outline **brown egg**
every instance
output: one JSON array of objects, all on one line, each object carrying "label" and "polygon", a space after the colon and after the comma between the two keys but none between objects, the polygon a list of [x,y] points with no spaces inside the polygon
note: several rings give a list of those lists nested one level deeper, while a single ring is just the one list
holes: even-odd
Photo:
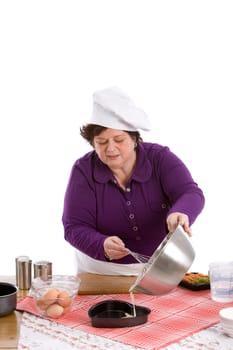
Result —
[{"label": "brown egg", "polygon": [[71,302],[71,297],[70,297],[68,292],[66,291],[62,291],[58,294],[57,298],[60,298],[57,301],[59,305],[63,306],[65,308],[69,306],[70,306]]},{"label": "brown egg", "polygon": [[45,304],[43,299],[38,299],[36,302],[37,306],[42,310],[45,310],[48,306],[49,305]]},{"label": "brown egg", "polygon": [[55,303],[56,304],[49,305],[46,311],[47,316],[53,318],[59,318],[63,313],[64,312],[64,308],[62,306]]},{"label": "brown egg", "polygon": [[50,289],[45,293],[41,299],[42,300],[44,304],[49,305],[50,305],[56,302],[56,299],[59,293],[59,289],[58,291],[56,288],[52,288]]}]

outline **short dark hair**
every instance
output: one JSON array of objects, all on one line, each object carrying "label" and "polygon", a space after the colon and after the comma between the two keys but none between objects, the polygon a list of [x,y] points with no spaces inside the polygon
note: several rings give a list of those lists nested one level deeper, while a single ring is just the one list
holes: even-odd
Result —
[{"label": "short dark hair", "polygon": [[[88,141],[91,146],[93,146],[93,141],[95,136],[97,136],[103,131],[107,129],[107,127],[100,126],[95,124],[86,124],[80,128],[80,135],[87,141]],[[128,133],[133,140],[135,140],[136,143],[143,141],[142,140],[140,133],[137,131],[127,131],[123,130],[123,131]]]}]

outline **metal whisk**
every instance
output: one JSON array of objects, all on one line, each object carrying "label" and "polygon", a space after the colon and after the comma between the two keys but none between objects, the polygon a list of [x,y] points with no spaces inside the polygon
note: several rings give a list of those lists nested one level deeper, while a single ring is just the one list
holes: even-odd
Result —
[{"label": "metal whisk", "polygon": [[150,258],[150,256],[142,254],[132,251],[128,249],[129,253],[130,254],[139,262],[145,264],[143,263],[147,263]]}]

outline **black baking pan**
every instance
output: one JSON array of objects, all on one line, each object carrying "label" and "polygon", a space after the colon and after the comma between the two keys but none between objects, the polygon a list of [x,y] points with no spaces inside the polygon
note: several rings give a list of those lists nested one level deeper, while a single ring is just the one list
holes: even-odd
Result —
[{"label": "black baking pan", "polygon": [[152,311],[148,308],[135,305],[136,316],[134,316],[133,304],[119,300],[107,300],[102,302],[101,302],[94,305],[88,310],[88,314],[91,319],[92,326],[102,328],[130,327],[139,325],[147,322],[148,314]]}]

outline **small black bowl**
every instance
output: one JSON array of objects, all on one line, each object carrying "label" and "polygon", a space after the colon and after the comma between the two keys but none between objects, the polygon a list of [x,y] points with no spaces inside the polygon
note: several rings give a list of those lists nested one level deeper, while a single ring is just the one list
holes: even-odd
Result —
[{"label": "small black bowl", "polygon": [[92,322],[92,326],[102,328],[130,327],[139,325],[147,322],[148,314],[152,311],[148,308],[135,305],[136,316],[133,315],[133,304],[126,302],[118,300],[107,300],[102,302],[101,302],[94,305],[88,310],[88,314]]},{"label": "small black bowl", "polygon": [[10,283],[2,282],[0,282],[0,316],[4,316],[9,314],[13,312],[16,308],[17,302],[17,292],[18,290],[16,286]]}]

